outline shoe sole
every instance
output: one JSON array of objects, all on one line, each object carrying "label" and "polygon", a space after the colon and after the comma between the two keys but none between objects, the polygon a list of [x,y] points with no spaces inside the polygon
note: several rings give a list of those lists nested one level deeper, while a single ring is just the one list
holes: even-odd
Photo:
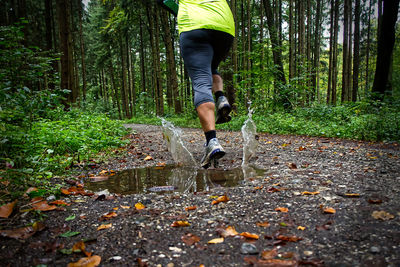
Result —
[{"label": "shoe sole", "polygon": [[231,120],[231,116],[228,114],[230,113],[232,109],[229,105],[225,105],[225,106],[218,110],[218,114],[216,122],[216,124],[220,124],[228,122]]},{"label": "shoe sole", "polygon": [[203,168],[207,169],[211,166],[211,162],[214,160],[217,160],[223,157],[226,153],[225,151],[220,151],[222,150],[218,149],[214,151],[213,152],[209,157],[209,161],[207,163],[203,164],[202,165]]}]

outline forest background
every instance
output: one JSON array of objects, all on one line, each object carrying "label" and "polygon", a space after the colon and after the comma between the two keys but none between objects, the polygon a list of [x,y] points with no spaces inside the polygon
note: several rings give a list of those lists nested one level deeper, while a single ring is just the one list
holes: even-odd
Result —
[{"label": "forest background", "polygon": [[[0,0],[0,159],[3,178],[10,176],[17,186],[36,184],[64,172],[75,164],[106,156],[112,149],[126,144],[124,122],[160,124],[160,117],[164,117],[180,126],[199,127],[192,101],[192,88],[180,54],[176,19],[152,0],[90,0]],[[276,134],[295,134],[391,142],[400,140],[400,29],[398,21],[398,1],[368,0],[242,0],[228,0],[236,22],[236,36],[230,55],[220,68],[227,96],[234,109],[232,122],[219,127],[226,130],[239,130],[251,107],[258,131]],[[378,46],[380,36],[394,36],[393,42],[383,42],[384,46]],[[387,57],[383,66],[380,57]]]}]

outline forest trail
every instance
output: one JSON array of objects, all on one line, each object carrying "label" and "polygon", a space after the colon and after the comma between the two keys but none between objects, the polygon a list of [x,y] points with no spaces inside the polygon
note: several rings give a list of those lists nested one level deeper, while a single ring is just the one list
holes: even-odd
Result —
[{"label": "forest trail", "polygon": [[[143,194],[121,195],[103,193],[87,196],[78,194],[63,195],[62,199],[72,204],[63,210],[46,211],[45,227],[31,237],[21,240],[1,238],[0,261],[2,266],[27,266],[43,264],[50,266],[64,266],[85,257],[94,262],[101,258],[101,266],[247,266],[399,266],[400,262],[400,152],[399,145],[312,137],[259,134],[257,154],[249,163],[264,170],[263,175],[249,174],[234,187],[214,187],[197,193],[185,192],[147,193]],[[170,165],[174,163],[165,145],[160,127],[145,125],[125,125],[135,131],[128,137],[132,140],[125,152],[106,162],[99,163],[92,169],[82,169],[79,175],[97,177],[132,168]],[[241,167],[242,141],[241,133],[220,131],[216,134],[227,153],[220,163],[220,168],[227,171]],[[197,161],[201,159],[203,146],[203,133],[198,129],[183,129],[183,139]],[[26,224],[30,220],[29,215],[15,221],[14,227]],[[73,246],[82,246],[79,240],[84,240],[85,248],[79,247],[87,254],[72,251]]]}]

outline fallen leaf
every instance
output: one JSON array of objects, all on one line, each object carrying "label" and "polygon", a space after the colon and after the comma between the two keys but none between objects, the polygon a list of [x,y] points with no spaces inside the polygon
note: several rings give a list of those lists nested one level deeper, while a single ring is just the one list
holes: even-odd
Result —
[{"label": "fallen leaf", "polygon": [[306,149],[306,147],[302,146],[300,146],[298,150],[301,151],[307,150]]},{"label": "fallen leaf", "polygon": [[187,221],[174,221],[171,225],[171,227],[183,227],[190,226],[190,223]]},{"label": "fallen leaf", "polygon": [[303,231],[307,228],[303,226],[298,226],[297,229]]},{"label": "fallen leaf", "polygon": [[166,165],[166,163],[164,162],[158,162],[156,165],[155,169],[164,169]]},{"label": "fallen leaf", "polygon": [[59,235],[60,237],[64,237],[66,238],[78,235],[81,233],[79,232],[72,231],[68,231]]},{"label": "fallen leaf", "polygon": [[126,209],[130,209],[132,207],[128,206],[121,205],[120,204],[121,208]]},{"label": "fallen leaf", "polygon": [[51,202],[50,203],[50,204],[57,205],[64,205],[68,206],[71,205],[63,200],[56,200]]},{"label": "fallen leaf", "polygon": [[37,232],[42,230],[46,227],[45,226],[42,222],[36,222],[31,226],[29,226],[11,230],[0,230],[0,236],[12,238],[17,239],[24,239],[28,238]]},{"label": "fallen leaf", "polygon": [[60,190],[62,194],[66,195],[70,195],[71,194],[67,189],[61,188]]},{"label": "fallen leaf", "polygon": [[198,208],[195,206],[189,206],[191,207],[186,207],[185,210],[188,211],[195,210]]},{"label": "fallen leaf", "polygon": [[288,167],[291,169],[297,169],[297,165],[294,163],[288,163]]},{"label": "fallen leaf", "polygon": [[303,239],[304,238],[293,236],[288,236],[280,235],[276,237],[276,239],[286,241],[293,242],[297,242]]},{"label": "fallen leaf", "polygon": [[250,239],[259,239],[259,236],[256,234],[251,233],[247,232],[243,232],[239,235]]},{"label": "fallen leaf", "polygon": [[222,243],[224,242],[224,238],[222,237],[220,238],[216,238],[208,241],[208,244],[215,244]]},{"label": "fallen leaf", "polygon": [[376,219],[379,219],[384,221],[389,220],[394,218],[395,216],[387,212],[383,211],[375,211],[372,213],[372,217]]},{"label": "fallen leaf", "polygon": [[135,208],[138,210],[146,209],[145,208],[145,206],[141,203],[139,202],[135,204]]},{"label": "fallen leaf", "polygon": [[149,155],[144,158],[145,161],[153,160],[153,158]]},{"label": "fallen leaf", "polygon": [[69,263],[68,266],[69,267],[94,267],[99,265],[101,261],[101,257],[97,255],[93,255],[93,256],[82,258],[78,261],[73,263]]},{"label": "fallen leaf", "polygon": [[279,208],[275,208],[275,211],[284,212],[282,213],[287,213],[288,212],[288,208],[282,207],[277,207]]},{"label": "fallen leaf", "polygon": [[113,210],[118,210],[120,208],[118,207],[114,207]]},{"label": "fallen leaf", "polygon": [[296,267],[298,266],[298,262],[295,260],[272,259],[265,260],[261,259],[259,259],[255,258],[257,257],[252,256],[250,257],[244,257],[244,261],[250,265],[254,266],[271,267]]},{"label": "fallen leaf", "polygon": [[271,193],[276,192],[278,192],[282,190],[274,187],[271,187],[267,189],[267,192]]},{"label": "fallen leaf", "polygon": [[189,233],[187,233],[187,234],[181,237],[182,241],[187,245],[190,246],[200,241],[200,237],[197,236],[193,234]]},{"label": "fallen leaf", "polygon": [[237,232],[233,226],[228,226],[226,229],[220,228],[217,229],[217,231],[220,235],[222,237],[226,238],[226,237],[239,235],[239,233]]},{"label": "fallen leaf", "polygon": [[17,201],[16,199],[15,201],[8,203],[0,207],[0,217],[3,218],[8,218],[10,216]]},{"label": "fallen leaf", "polygon": [[80,241],[78,242],[73,245],[72,251],[75,252],[81,252],[85,251],[85,245],[83,241]]},{"label": "fallen leaf", "polygon": [[375,198],[372,198],[368,199],[368,202],[371,204],[380,204],[384,201],[381,199]]},{"label": "fallen leaf", "polygon": [[105,214],[103,214],[100,218],[100,220],[107,220],[113,218],[117,216],[117,213],[113,211],[114,212],[109,212]]},{"label": "fallen leaf", "polygon": [[313,192],[305,191],[300,194],[305,195],[316,195],[320,193],[320,192],[317,191]]},{"label": "fallen leaf", "polygon": [[263,221],[265,222],[257,222],[256,225],[260,227],[269,227],[270,225],[271,224],[267,221]]},{"label": "fallen leaf", "polygon": [[111,228],[112,227],[112,223],[108,223],[110,224],[103,224],[98,227],[97,230],[101,230]]},{"label": "fallen leaf", "polygon": [[360,194],[356,193],[348,193],[344,195],[347,197],[360,197]]},{"label": "fallen leaf", "polygon": [[323,212],[329,214],[335,214],[336,212],[336,210],[332,208],[328,207],[324,208],[323,207]]},{"label": "fallen leaf", "polygon": [[262,184],[261,186],[258,186],[254,187],[254,190],[259,190],[263,189],[263,188]]},{"label": "fallen leaf", "polygon": [[263,260],[267,260],[275,258],[278,254],[277,250],[276,249],[272,249],[274,250],[264,251],[261,253],[261,257]]},{"label": "fallen leaf", "polygon": [[32,204],[32,206],[34,210],[47,211],[53,210],[57,208],[58,207],[54,205],[50,205],[46,202],[48,201],[40,201],[40,202]]},{"label": "fallen leaf", "polygon": [[222,202],[226,202],[229,201],[229,198],[225,195],[221,196],[220,195],[217,199],[212,201],[212,205],[214,205],[218,204]]}]

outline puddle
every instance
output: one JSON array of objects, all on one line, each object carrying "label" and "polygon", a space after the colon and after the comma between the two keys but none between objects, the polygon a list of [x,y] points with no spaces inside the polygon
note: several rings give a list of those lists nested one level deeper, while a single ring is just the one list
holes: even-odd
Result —
[{"label": "puddle", "polygon": [[93,192],[97,192],[106,189],[111,193],[116,193],[125,195],[141,193],[158,192],[170,193],[173,192],[194,192],[207,191],[212,188],[217,187],[233,187],[239,185],[245,178],[263,176],[266,170],[263,170],[247,166],[246,169],[238,168],[228,170],[218,169],[194,169],[189,167],[170,165],[163,168],[153,167],[130,169],[119,172],[115,175],[106,180],[95,182],[91,181],[85,182],[85,187]]}]

